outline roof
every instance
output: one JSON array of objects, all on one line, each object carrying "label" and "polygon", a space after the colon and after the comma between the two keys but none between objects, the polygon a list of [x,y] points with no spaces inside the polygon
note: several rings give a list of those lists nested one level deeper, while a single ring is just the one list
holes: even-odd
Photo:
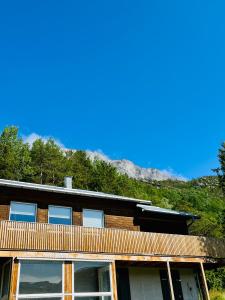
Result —
[{"label": "roof", "polygon": [[177,216],[184,217],[188,219],[199,219],[199,216],[191,214],[191,213],[177,211],[169,209],[162,208],[155,206],[149,205],[137,204],[137,207],[142,209],[142,211],[146,211],[160,214],[164,214]]},{"label": "roof", "polygon": [[59,187],[48,185],[39,184],[10,180],[0,179],[0,186],[8,187],[25,189],[30,190],[43,191],[55,193],[59,193],[72,195],[76,195],[88,197],[92,197],[106,199],[124,201],[128,202],[141,203],[147,204],[151,204],[151,201],[133,198],[116,195],[93,191],[76,189],[71,189],[63,187]]}]

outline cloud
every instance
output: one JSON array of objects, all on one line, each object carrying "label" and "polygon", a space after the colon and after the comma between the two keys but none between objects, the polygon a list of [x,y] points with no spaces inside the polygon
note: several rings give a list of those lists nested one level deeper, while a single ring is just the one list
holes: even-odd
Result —
[{"label": "cloud", "polygon": [[38,134],[34,133],[32,133],[26,136],[23,136],[23,140],[24,142],[29,144],[31,147],[32,145],[37,139],[41,139],[45,142],[47,142],[48,139],[52,138],[55,142],[60,148],[65,149],[65,146],[57,139],[53,138],[49,136],[42,136]]}]

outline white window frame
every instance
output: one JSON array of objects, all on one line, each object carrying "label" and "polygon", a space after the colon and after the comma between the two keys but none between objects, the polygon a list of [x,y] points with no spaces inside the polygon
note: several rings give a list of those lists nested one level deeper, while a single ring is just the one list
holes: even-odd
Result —
[{"label": "white window frame", "polygon": [[14,203],[20,204],[31,205],[35,206],[35,220],[34,222],[27,222],[29,223],[36,223],[37,221],[37,203],[31,203],[19,201],[10,201],[10,206],[9,217],[9,221],[16,222],[26,222],[28,221],[19,221],[11,220],[11,208],[12,208],[11,204]]},{"label": "white window frame", "polygon": [[[105,217],[104,212],[103,210],[89,209],[85,209],[85,207],[82,211],[82,223],[83,227],[96,228],[105,228]],[[101,227],[85,226],[84,223],[84,212],[87,211],[101,212],[102,216],[102,227]]]},{"label": "white window frame", "polygon": [[[104,297],[108,296],[111,297],[111,300],[114,300],[113,292],[112,275],[112,263],[111,261],[93,260],[74,260],[72,264],[72,300],[76,300],[77,297],[81,297],[79,298],[86,297],[98,297],[102,299],[100,300],[104,300]],[[74,283],[75,279],[74,277],[75,275],[74,270],[75,272],[75,268],[74,266],[76,262],[103,262],[108,263],[109,267],[110,285],[110,292],[78,292],[80,293],[75,292],[74,287]]]},{"label": "white window frame", "polygon": [[[63,300],[65,295],[66,295],[64,289],[64,277],[65,279],[64,270],[64,261],[55,259],[55,260],[48,259],[30,258],[31,259],[24,258],[26,259],[21,258],[20,260],[19,258],[18,275],[16,291],[16,300],[23,299],[27,299],[27,298],[31,299],[35,299],[50,298],[48,299],[55,298],[61,298],[61,300]],[[62,293],[52,293],[34,294],[19,294],[20,277],[21,271],[21,262],[23,261],[29,261],[52,262],[52,263],[60,261],[61,263],[62,261]]]},{"label": "white window frame", "polygon": [[49,216],[50,218],[49,213],[49,207],[65,208],[70,209],[70,223],[69,225],[63,224],[61,225],[68,226],[69,226],[73,224],[73,213],[72,215],[73,210],[72,207],[63,206],[57,205],[48,205],[48,224],[56,225],[60,225],[61,224],[57,224],[49,223]]}]

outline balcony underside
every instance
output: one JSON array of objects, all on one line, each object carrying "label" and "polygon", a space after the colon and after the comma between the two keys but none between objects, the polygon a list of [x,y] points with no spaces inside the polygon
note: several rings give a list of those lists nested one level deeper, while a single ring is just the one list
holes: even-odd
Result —
[{"label": "balcony underside", "polygon": [[205,258],[214,259],[225,259],[225,241],[216,239],[197,236],[191,236],[168,234],[152,233],[103,228],[91,228],[75,226],[56,225],[39,223],[12,222],[8,221],[2,221],[0,224],[0,250],[9,251],[26,251],[49,252],[83,253],[117,255],[140,256],[179,257]]}]

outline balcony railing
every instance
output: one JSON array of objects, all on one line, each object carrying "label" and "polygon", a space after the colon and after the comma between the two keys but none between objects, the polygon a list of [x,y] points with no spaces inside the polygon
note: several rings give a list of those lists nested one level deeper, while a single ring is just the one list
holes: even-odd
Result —
[{"label": "balcony railing", "polygon": [[50,251],[92,253],[121,254],[132,255],[147,255],[200,257],[221,258],[225,258],[225,241],[216,239],[197,236],[190,236],[170,234],[152,233],[131,231],[115,229],[99,228],[91,228],[76,226],[55,225],[49,224],[35,223],[0,221],[0,250],[15,250],[38,251]]}]

